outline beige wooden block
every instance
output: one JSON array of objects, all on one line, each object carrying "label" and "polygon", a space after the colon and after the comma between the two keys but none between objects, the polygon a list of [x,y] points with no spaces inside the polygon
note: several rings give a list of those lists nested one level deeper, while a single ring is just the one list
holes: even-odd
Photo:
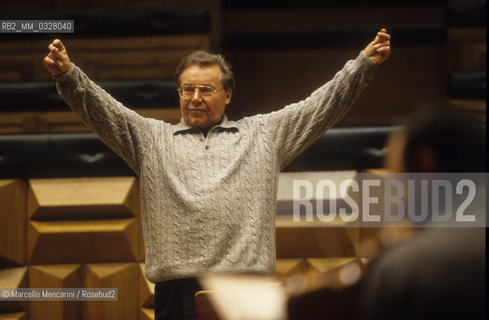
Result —
[{"label": "beige wooden block", "polygon": [[44,222],[30,221],[28,225],[28,260],[30,264],[50,264],[123,261],[136,261],[138,247],[137,224],[136,218],[130,219],[78,221],[60,221]]},{"label": "beige wooden block", "polygon": [[137,180],[133,177],[107,177],[105,178],[73,178],[51,179],[34,179],[29,181],[28,204],[28,218],[34,220],[105,219],[136,217],[139,213],[139,195],[137,191]]},{"label": "beige wooden block", "polygon": [[327,272],[340,267],[349,263],[357,260],[357,257],[338,257],[336,258],[307,258],[307,262],[309,266],[308,271],[313,272],[318,272],[322,273]]},{"label": "beige wooden block", "polygon": [[20,180],[0,180],[0,265],[5,267],[25,264],[26,258],[26,186],[24,182]]},{"label": "beige wooden block", "polygon": [[154,308],[155,299],[154,292],[155,284],[148,281],[144,273],[145,271],[145,264],[140,262],[139,267],[139,306],[146,308]]},{"label": "beige wooden block", "polygon": [[[28,272],[27,267],[20,267],[16,268],[0,269],[0,288],[28,288]],[[24,311],[28,309],[28,301],[0,301],[0,313],[3,313],[17,311]]]},{"label": "beige wooden block", "polygon": [[0,313],[0,320],[28,320],[27,312],[23,312],[23,311],[21,312],[2,313]]},{"label": "beige wooden block", "polygon": [[139,313],[138,300],[138,263],[107,263],[105,264],[88,264],[86,270],[85,286],[88,288],[118,288],[118,301],[85,301],[83,305],[85,317],[88,319],[94,320],[99,319],[103,320],[108,319],[137,319]]},{"label": "beige wooden block", "polygon": [[276,262],[275,275],[282,276],[290,276],[299,274],[303,273],[307,270],[308,264],[307,264],[305,259],[277,259]]},{"label": "beige wooden block", "polygon": [[[83,288],[82,269],[81,265],[75,264],[70,265],[48,265],[30,266],[29,270],[30,288]],[[81,302],[75,301],[30,301],[29,310],[30,317],[34,319],[82,319],[82,306]]]},{"label": "beige wooden block", "polygon": [[140,309],[139,318],[141,320],[154,320],[155,318],[154,311],[155,313],[154,309],[148,308],[142,308]]}]

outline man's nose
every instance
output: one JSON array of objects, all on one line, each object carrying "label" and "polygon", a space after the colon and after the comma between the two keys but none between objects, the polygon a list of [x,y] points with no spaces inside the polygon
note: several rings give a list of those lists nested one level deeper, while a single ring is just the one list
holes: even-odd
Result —
[{"label": "man's nose", "polygon": [[199,101],[199,102],[203,100],[201,99],[200,95],[198,87],[197,89],[196,87],[193,93],[192,99],[190,100],[195,101]]}]

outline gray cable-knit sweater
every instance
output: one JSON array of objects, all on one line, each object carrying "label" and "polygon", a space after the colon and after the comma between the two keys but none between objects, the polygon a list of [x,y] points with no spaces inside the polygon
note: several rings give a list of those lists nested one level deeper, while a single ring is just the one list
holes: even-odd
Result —
[{"label": "gray cable-knit sweater", "polygon": [[205,138],[199,129],[190,127],[183,120],[175,125],[141,116],[121,104],[94,83],[76,66],[56,78],[59,95],[105,143],[123,158],[139,177],[141,189],[142,223],[146,254],[146,276],[150,281],[155,282],[176,278],[197,276],[206,271],[270,273],[274,272],[276,255],[274,217],[276,210],[277,179],[279,171],[344,115],[378,68],[362,51],[355,60],[348,61],[342,70],[305,100],[289,105],[278,111],[244,118],[238,121],[229,121],[225,116],[220,124],[213,127]]}]

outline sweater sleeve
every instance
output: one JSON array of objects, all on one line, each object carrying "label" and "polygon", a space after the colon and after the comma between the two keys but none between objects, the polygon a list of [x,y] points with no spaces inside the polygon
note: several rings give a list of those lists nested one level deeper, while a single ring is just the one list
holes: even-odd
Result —
[{"label": "sweater sleeve", "polygon": [[261,116],[261,122],[269,140],[274,148],[280,166],[280,170],[287,166],[295,157],[309,146],[327,130],[342,118],[371,79],[378,65],[368,59],[362,51],[356,59],[348,61],[342,69],[328,82],[314,92],[309,97],[302,101],[287,106],[280,110]]},{"label": "sweater sleeve", "polygon": [[150,124],[156,120],[145,118],[133,111],[125,107],[92,81],[88,77],[81,69],[74,65],[71,69],[61,75],[53,76],[56,81],[58,94],[92,131],[98,135],[104,143],[120,156],[130,167],[137,174],[139,174],[139,169],[145,149],[149,148],[151,141],[150,128],[155,127]]}]

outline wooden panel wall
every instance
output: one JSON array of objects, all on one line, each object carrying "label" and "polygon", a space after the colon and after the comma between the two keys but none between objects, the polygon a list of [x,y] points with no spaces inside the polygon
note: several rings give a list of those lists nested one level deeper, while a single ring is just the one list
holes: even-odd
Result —
[{"label": "wooden panel wall", "polygon": [[[238,87],[227,112],[234,119],[259,113],[265,113],[280,109],[286,105],[304,99],[323,84],[332,79],[335,73],[341,69],[347,60],[356,58],[363,46],[363,42],[355,49],[347,49],[337,48],[300,50],[261,49],[259,53],[249,50],[242,50],[229,54],[236,71]],[[418,105],[431,101],[441,101],[446,99],[446,85],[447,79],[445,50],[439,46],[427,46],[411,47],[394,47],[392,58],[376,72],[374,79],[364,91],[341,123],[359,125],[392,124],[397,122],[400,118],[413,112]],[[253,56],[253,68],[248,64]]]},{"label": "wooden panel wall", "polygon": [[81,302],[56,301],[0,302],[0,318],[10,313],[21,319],[27,315],[32,319],[136,319],[154,304],[154,290],[144,277],[144,247],[141,230],[138,180],[132,177],[109,178],[37,179],[26,182],[18,180],[0,180],[0,288],[99,288],[119,288],[118,302],[85,301]]},{"label": "wooden panel wall", "polygon": [[[487,29],[478,27],[452,27],[447,30],[448,40],[448,51],[449,73],[455,73],[485,72],[487,68]],[[486,99],[476,98],[457,98],[452,98],[449,102],[483,121],[486,121]]]},{"label": "wooden panel wall", "polygon": [[26,203],[26,186],[25,182],[18,180],[0,180],[0,265],[9,266],[24,265],[26,261]]},{"label": "wooden panel wall", "polygon": [[392,56],[376,73],[375,77],[340,124],[347,125],[368,125],[396,123],[403,117],[433,103],[447,100],[447,50],[444,35],[444,3],[408,3],[361,5],[327,5],[327,1],[323,7],[309,8],[298,5],[282,8],[231,8],[223,12],[224,49],[235,69],[238,87],[228,111],[231,117],[236,119],[258,113],[266,113],[306,98],[317,88],[331,79],[347,60],[352,59],[370,42],[381,27],[386,27],[392,36]]},{"label": "wooden panel wall", "polygon": [[[125,38],[87,39],[60,39],[64,42],[71,60],[93,79],[173,79],[176,67],[182,57],[195,50],[208,48],[208,37],[204,35],[187,35],[185,36],[170,36]],[[50,80],[51,76],[41,61],[48,52],[49,41],[43,40],[17,41],[3,41],[0,50],[0,81],[17,81]]]}]

